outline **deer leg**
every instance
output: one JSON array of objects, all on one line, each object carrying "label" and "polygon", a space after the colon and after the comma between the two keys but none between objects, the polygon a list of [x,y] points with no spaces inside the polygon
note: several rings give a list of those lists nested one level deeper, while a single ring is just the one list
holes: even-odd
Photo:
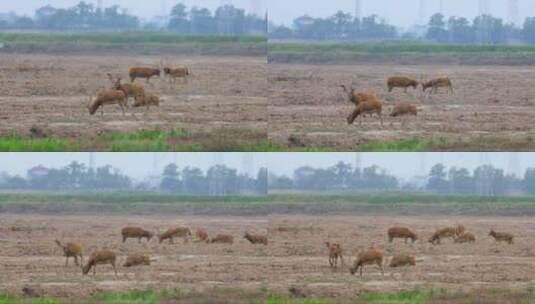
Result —
[{"label": "deer leg", "polygon": [[96,273],[96,268],[97,264],[95,263],[93,266],[93,274],[95,277]]},{"label": "deer leg", "polygon": [[65,268],[66,267],[68,266],[68,256],[66,256]]},{"label": "deer leg", "polygon": [[111,264],[113,267],[115,274],[116,277],[118,275],[116,267],[115,261],[112,261]]},{"label": "deer leg", "polygon": [[382,263],[383,262],[377,262],[379,268],[380,268],[382,275],[383,277],[384,275],[384,269]]},{"label": "deer leg", "polygon": [[383,121],[382,113],[379,112],[378,115],[380,119],[381,125],[382,126],[384,126]]},{"label": "deer leg", "polygon": [[352,112],[352,113],[347,119],[348,124],[352,125],[354,121],[359,115],[359,110],[357,109]]},{"label": "deer leg", "polygon": [[75,255],[74,257],[75,265],[78,266],[79,266],[78,260],[78,256]]}]

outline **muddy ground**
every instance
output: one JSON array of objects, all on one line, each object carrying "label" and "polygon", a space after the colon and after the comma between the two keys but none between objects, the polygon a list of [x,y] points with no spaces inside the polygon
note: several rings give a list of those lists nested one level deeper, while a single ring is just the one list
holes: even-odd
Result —
[{"label": "muddy ground", "polygon": [[[270,88],[269,123],[270,139],[277,143],[290,146],[321,147],[336,150],[358,149],[360,145],[373,141],[389,141],[415,138],[425,140],[434,139],[441,143],[440,150],[528,150],[534,147],[533,137],[535,118],[535,87],[532,80],[535,76],[535,69],[530,67],[512,66],[413,65],[368,65],[364,64],[346,65],[321,65],[269,64],[268,76]],[[381,127],[377,117],[365,118],[361,126],[347,124],[346,119],[355,107],[346,100],[340,85],[353,83],[357,91],[374,91],[384,103],[385,126]],[[429,98],[422,95],[421,88],[404,93],[400,88],[391,93],[387,93],[386,80],[389,76],[408,76],[419,80],[448,75],[452,80],[455,92],[452,96],[444,90]],[[418,118],[392,118],[388,116],[394,103],[400,101],[415,103],[420,111]]]},{"label": "muddy ground", "polygon": [[[37,126],[51,136],[66,138],[77,138],[96,135],[111,131],[125,132],[138,130],[159,128],[165,130],[182,128],[194,132],[209,132],[226,128],[247,131],[265,139],[267,133],[266,96],[266,57],[231,57],[189,56],[97,55],[93,56],[71,55],[26,55],[4,54],[0,57],[0,136],[13,134],[30,135],[31,126]],[[106,106],[104,118],[99,115],[90,116],[87,107],[89,96],[94,96],[99,89],[111,87],[105,73],[120,75],[127,81],[129,66],[160,67],[161,59],[165,65],[188,65],[192,74],[187,83],[179,82],[171,86],[165,78],[153,78],[150,84],[145,84],[147,91],[160,95],[164,100],[159,110],[153,108],[145,117],[143,109],[133,109],[125,117],[118,106]]]},{"label": "muddy ground", "polygon": [[[2,214],[0,219],[0,292],[20,294],[25,286],[42,295],[71,298],[108,290],[121,291],[136,288],[176,288],[199,291],[216,287],[252,290],[266,289],[286,294],[291,286],[308,296],[337,297],[346,299],[365,291],[394,291],[417,288],[443,288],[454,291],[467,291],[491,288],[524,288],[535,283],[535,220],[530,217],[443,217],[421,216],[417,217],[395,216],[327,216],[323,217],[299,216],[237,217],[111,216],[74,216],[16,215]],[[107,247],[119,254],[118,263],[123,264],[127,254],[137,252],[149,254],[156,260],[153,265],[129,269],[119,266],[117,278],[110,266],[99,266],[96,276],[83,276],[80,269],[71,264],[66,268],[59,248],[53,242],[55,238],[65,241],[77,241],[83,243],[85,256],[97,248]],[[123,244],[120,240],[120,229],[127,225],[139,225],[156,232],[175,225],[186,225],[194,229],[201,227],[207,229],[210,235],[218,233],[231,233],[235,238],[234,245],[210,244],[178,241],[174,244],[130,240]],[[353,253],[372,245],[383,248],[388,260],[394,253],[409,253],[417,256],[417,266],[413,268],[395,269],[386,267],[384,277],[376,266],[366,266],[363,278],[350,275],[347,268],[353,259]],[[438,247],[425,242],[435,228],[461,223],[477,236],[477,244],[455,244],[448,239]],[[413,244],[404,244],[402,240],[389,245],[386,240],[386,230],[393,225],[409,226],[420,234],[420,240]],[[345,250],[345,267],[334,271],[328,265],[325,241],[340,242]],[[491,228],[515,234],[514,245],[496,244],[487,234]],[[269,235],[269,246],[251,245],[241,237],[245,231]]]}]

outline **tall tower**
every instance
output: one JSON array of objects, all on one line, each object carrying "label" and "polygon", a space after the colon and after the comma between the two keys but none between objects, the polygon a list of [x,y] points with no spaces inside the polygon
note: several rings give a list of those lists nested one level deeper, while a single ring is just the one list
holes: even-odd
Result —
[{"label": "tall tower", "polygon": [[490,0],[479,0],[479,15],[489,15],[491,10],[490,4]]},{"label": "tall tower", "polygon": [[362,1],[360,0],[355,0],[355,14],[354,16],[355,18],[360,20],[361,19],[363,14],[362,13]]},{"label": "tall tower", "polygon": [[[218,172],[216,172],[217,174],[212,175],[210,180],[209,183],[209,192],[211,196],[219,196],[224,194],[223,183],[223,177],[218,174]],[[221,153],[213,153],[213,162],[212,166],[215,167],[219,165],[224,165],[224,155]]]},{"label": "tall tower", "polygon": [[419,3],[419,22],[421,25],[426,24],[426,0],[420,0]]},{"label": "tall tower", "polygon": [[355,169],[362,169],[362,153],[356,152],[355,155]]},{"label": "tall tower", "polygon": [[153,156],[152,163],[152,172],[154,176],[158,175],[158,153],[154,152],[152,156]]},{"label": "tall tower", "polygon": [[262,1],[260,0],[250,0],[250,14],[256,15],[257,16],[261,16],[263,15],[261,11],[262,9]]},{"label": "tall tower", "polygon": [[509,153],[508,158],[508,168],[506,173],[513,176],[518,177],[522,177],[522,173],[520,167],[520,157],[519,153]]},{"label": "tall tower", "polygon": [[422,177],[427,176],[428,172],[427,171],[427,153],[425,152],[423,152],[419,154],[419,161],[420,169],[419,167],[420,174]]},{"label": "tall tower", "polygon": [[251,177],[254,177],[254,154],[252,153],[244,153],[242,160],[242,173],[243,175],[247,175]]},{"label": "tall tower", "polygon": [[94,152],[90,152],[89,155],[89,169],[94,170],[95,166],[95,154]]},{"label": "tall tower", "polygon": [[[226,11],[223,12],[224,15],[220,18],[219,22],[218,27],[219,34],[223,34],[226,35],[230,34],[232,28],[231,21],[231,16],[228,16]],[[220,0],[220,6],[222,7],[230,5],[232,5],[232,1],[230,0]]]},{"label": "tall tower", "polygon": [[518,0],[508,0],[508,22],[512,24],[517,25],[519,24],[519,5]]}]

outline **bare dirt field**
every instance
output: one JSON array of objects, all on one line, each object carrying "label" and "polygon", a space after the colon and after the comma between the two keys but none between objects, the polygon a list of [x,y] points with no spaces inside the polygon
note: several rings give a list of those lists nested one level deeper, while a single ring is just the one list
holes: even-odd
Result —
[{"label": "bare dirt field", "polygon": [[[2,54],[0,61],[0,136],[13,135],[28,136],[32,126],[37,126],[50,136],[65,138],[91,137],[110,131],[128,132],[144,129],[158,128],[162,130],[183,129],[193,132],[206,133],[228,129],[232,137],[239,130],[246,130],[264,141],[267,136],[266,57],[154,56],[132,55],[119,56],[116,52],[109,55],[31,55]],[[106,106],[104,118],[99,115],[90,116],[87,109],[88,97],[96,95],[97,90],[111,87],[105,73],[119,75],[128,82],[128,68],[134,66],[160,67],[161,59],[167,65],[188,65],[192,74],[186,84],[178,80],[176,85],[169,85],[166,78],[152,78],[150,84],[145,84],[146,91],[160,95],[164,101],[159,109],[151,109],[147,116],[143,115],[144,109],[131,109],[125,117],[118,106]]]},{"label": "bare dirt field", "polygon": [[[24,287],[30,287],[43,295],[64,298],[84,296],[103,291],[119,291],[148,288],[177,288],[200,291],[215,287],[249,290],[266,289],[285,294],[292,287],[310,297],[323,297],[347,299],[366,291],[388,291],[411,290],[415,288],[443,288],[455,291],[466,291],[490,288],[525,288],[535,283],[535,220],[529,217],[470,217],[340,216],[315,217],[311,216],[229,217],[115,216],[73,216],[14,215],[2,214],[0,220],[0,293],[21,294]],[[77,241],[83,244],[86,257],[97,248],[106,247],[115,251],[119,257],[118,264],[122,265],[127,254],[137,252],[150,254],[156,260],[153,265],[136,268],[119,267],[117,278],[110,266],[99,266],[95,277],[82,275],[81,270],[73,265],[66,267],[59,248],[54,243],[55,238],[65,241]],[[204,227],[210,234],[229,233],[235,237],[234,245],[208,244],[191,241],[185,245],[180,239],[173,244],[132,240],[121,244],[120,229],[127,225],[140,225],[155,232],[176,225],[186,225],[192,228]],[[416,255],[418,265],[414,268],[394,269],[386,267],[384,277],[376,266],[365,266],[363,278],[350,275],[347,267],[352,263],[354,252],[372,245],[382,248],[388,259],[395,253],[410,253]],[[477,236],[476,244],[455,244],[449,239],[438,247],[426,242],[434,228],[461,223]],[[405,244],[400,240],[388,245],[385,231],[392,225],[406,225],[417,231],[421,239],[414,244]],[[345,265],[343,269],[332,270],[328,265],[325,241],[340,242],[345,250]],[[514,245],[497,244],[487,235],[490,228],[515,234]],[[251,245],[241,237],[245,231],[269,235],[269,246]]]},{"label": "bare dirt field", "polygon": [[[530,67],[512,66],[411,65],[320,65],[270,64],[268,69],[269,91],[269,137],[273,142],[288,146],[325,148],[329,150],[345,150],[356,149],[371,141],[393,141],[410,139],[435,140],[430,150],[528,150],[534,147],[533,137],[535,118],[535,87],[532,80],[535,75],[535,69]],[[384,103],[385,126],[381,127],[378,118],[366,117],[360,127],[357,120],[354,125],[348,125],[346,119],[355,107],[348,101],[340,85],[353,83],[357,91],[374,91]],[[387,92],[386,79],[390,76],[408,76],[420,80],[449,75],[452,80],[455,92],[452,96],[444,91],[425,99],[420,88],[404,93],[402,89],[396,89],[391,93]],[[420,111],[418,118],[389,118],[394,102],[405,101],[415,103]]]}]

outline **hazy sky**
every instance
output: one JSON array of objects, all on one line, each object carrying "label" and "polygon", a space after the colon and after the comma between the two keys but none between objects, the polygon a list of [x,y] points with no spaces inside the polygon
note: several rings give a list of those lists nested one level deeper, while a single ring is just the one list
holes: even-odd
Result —
[{"label": "hazy sky", "polygon": [[[165,165],[174,162],[181,168],[188,166],[197,167],[205,170],[216,163],[223,163],[240,171],[244,168],[248,168],[250,174],[256,174],[259,168],[264,167],[266,162],[264,154],[246,153],[94,153],[95,166],[102,166],[108,164],[120,169],[125,173],[138,179],[146,177],[152,174],[156,163],[157,173],[161,173]],[[60,168],[75,160],[89,165],[90,153],[0,153],[0,172],[6,172],[25,176],[27,169],[40,164],[52,168]],[[248,160],[244,163],[245,154],[249,155]],[[252,166],[248,164],[252,162]]]},{"label": "hazy sky", "polygon": [[[149,19],[154,16],[160,15],[164,7],[169,11],[171,7],[178,3],[182,2],[189,7],[196,6],[214,9],[224,2],[230,2],[235,6],[248,10],[246,11],[256,10],[263,15],[263,13],[266,9],[266,0],[256,0],[258,4],[254,5],[250,0],[165,0],[102,0],[104,6],[110,6],[116,4],[128,9],[133,14]],[[0,0],[0,12],[13,11],[23,14],[32,15],[37,8],[50,4],[55,7],[69,7],[77,4],[81,0]],[[84,0],[87,2],[96,4],[98,0]]]},{"label": "hazy sky", "polygon": [[[270,171],[279,174],[292,175],[294,169],[298,167],[308,165],[319,168],[329,167],[340,161],[348,162],[354,164],[356,160],[356,153],[156,153],[94,153],[96,166],[109,164],[136,178],[143,178],[153,173],[154,156],[157,155],[156,159],[157,173],[161,172],[164,166],[171,162],[176,162],[179,167],[192,166],[199,167],[204,170],[215,163],[224,163],[239,170],[247,167],[255,173],[261,167],[268,167]],[[487,157],[482,157],[481,153],[361,153],[361,164],[366,167],[375,164],[386,169],[391,173],[404,178],[409,178],[423,174],[422,170],[426,173],[436,162],[441,162],[448,166],[466,167],[472,169],[478,166],[485,158],[496,167],[503,168],[507,173],[510,167],[523,173],[526,167],[535,167],[535,153],[516,153],[516,161],[511,162],[511,153],[486,153]],[[33,166],[42,164],[48,167],[59,168],[74,160],[89,164],[89,153],[0,153],[0,170],[15,174],[25,175],[27,169]],[[509,165],[516,162],[518,165]]]},{"label": "hazy sky", "polygon": [[[355,9],[355,0],[269,0],[268,7],[270,19],[276,22],[291,25],[291,21],[297,16],[307,14],[316,17],[323,17],[332,15],[339,10],[354,13]],[[363,15],[367,15],[376,14],[384,18],[389,22],[399,26],[406,27],[415,24],[419,18],[419,0],[361,0]],[[445,15],[450,15],[463,16],[472,18],[478,14],[479,8],[479,0],[443,0]],[[508,14],[507,4],[507,0],[489,0],[490,4],[490,13],[495,16],[507,18]],[[519,15],[522,21],[528,15],[535,16],[535,0],[518,0],[519,4]],[[440,0],[425,0],[426,16],[430,16],[434,13],[439,11],[440,4]]]}]

